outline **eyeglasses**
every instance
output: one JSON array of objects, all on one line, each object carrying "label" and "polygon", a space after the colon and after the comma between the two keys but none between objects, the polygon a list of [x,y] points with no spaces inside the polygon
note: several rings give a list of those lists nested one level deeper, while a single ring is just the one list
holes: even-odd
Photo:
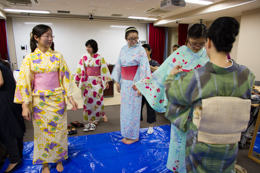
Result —
[{"label": "eyeglasses", "polygon": [[47,36],[41,36],[46,39],[51,38],[55,38],[55,36],[51,35]]},{"label": "eyeglasses", "polygon": [[139,39],[139,37],[135,37],[137,38],[127,38],[128,41],[135,41]]},{"label": "eyeglasses", "polygon": [[200,47],[201,48],[205,46],[205,45],[204,41],[203,43],[190,43],[190,41],[187,43],[189,43],[191,47],[195,48],[196,47]]}]

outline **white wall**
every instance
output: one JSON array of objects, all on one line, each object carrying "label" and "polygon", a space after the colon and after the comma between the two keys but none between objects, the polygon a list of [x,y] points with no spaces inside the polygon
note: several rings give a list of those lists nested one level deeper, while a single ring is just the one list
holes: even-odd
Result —
[{"label": "white wall", "polygon": [[242,13],[241,19],[241,23],[239,37],[238,47],[237,58],[237,62],[240,64],[247,66],[253,72],[256,77],[256,80],[260,81],[260,57],[259,52],[260,32],[260,9],[254,9],[256,10],[247,11]]},{"label": "white wall", "polygon": [[169,56],[173,53],[172,49],[173,45],[178,44],[178,27],[169,27],[168,30],[168,54],[167,58]]},{"label": "white wall", "polygon": [[[76,72],[77,65],[81,56],[86,53],[85,42],[90,39],[93,39],[97,41],[99,49],[98,53],[102,55],[106,59],[107,63],[115,64],[118,58],[119,53],[122,46],[126,45],[125,36],[125,29],[129,26],[134,26],[138,29],[139,33],[139,40],[146,40],[146,24],[132,23],[125,23],[114,21],[91,21],[84,19],[73,19],[51,18],[47,19],[39,18],[27,18],[13,17],[12,20],[14,36],[14,42],[16,53],[18,68],[20,67],[23,57],[31,52],[29,44],[30,34],[31,31],[34,26],[41,23],[51,26],[54,36],[55,50],[62,53],[72,73]],[[21,45],[27,45],[27,50],[21,50]],[[113,25],[118,27],[110,27]]]}]

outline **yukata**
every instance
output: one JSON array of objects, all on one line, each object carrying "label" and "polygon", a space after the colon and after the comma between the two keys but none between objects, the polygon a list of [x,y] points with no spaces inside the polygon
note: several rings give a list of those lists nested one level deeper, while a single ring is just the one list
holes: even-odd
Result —
[{"label": "yukata", "polygon": [[54,163],[62,161],[68,158],[67,128],[67,112],[66,105],[67,97],[71,96],[77,92],[77,87],[65,61],[60,53],[50,49],[44,54],[37,48],[34,52],[26,56],[23,61],[20,69],[19,78],[17,82],[16,87],[14,102],[22,104],[24,102],[27,104],[32,113],[32,117],[34,130],[34,141],[33,164]]},{"label": "yukata", "polygon": [[[158,112],[165,112],[168,101],[164,92],[164,89],[163,84],[165,81],[169,73],[170,73],[174,66],[178,65],[182,66],[183,69],[190,70],[202,67],[203,65],[209,61],[209,59],[207,56],[205,48],[201,49],[198,53],[195,53],[186,46],[182,46],[170,55],[156,71],[148,76],[148,77],[142,80],[135,83],[135,85],[142,94],[153,109]],[[179,75],[175,77],[179,78],[181,76]]]},{"label": "yukata", "polygon": [[128,45],[122,47],[118,60],[116,64],[112,73],[112,77],[116,82],[120,83],[121,91],[120,119],[121,131],[121,135],[126,138],[132,139],[134,140],[139,138],[140,121],[141,105],[142,97],[137,97],[137,91],[132,88],[135,82],[147,77],[150,73],[150,67],[146,53],[143,47],[137,44],[129,48]]},{"label": "yukata", "polygon": [[[183,69],[188,70],[196,69],[201,67],[205,65],[209,60],[209,59],[204,48],[202,48],[199,52],[195,53],[190,49],[186,45],[182,46],[170,55],[157,70],[146,78],[142,80],[135,83],[135,85],[142,94],[153,109],[158,112],[165,112],[168,102],[168,100],[164,91],[164,87],[163,85],[169,74],[176,65],[180,65]],[[185,149],[181,154],[179,149],[181,144],[185,146],[185,141],[183,140],[180,144],[178,136],[184,133],[180,129],[176,128],[172,123],[171,125],[171,130],[170,145],[168,157],[168,164],[171,160],[175,160],[171,157],[177,156],[180,159],[176,160],[175,159],[177,165],[177,161],[182,160],[184,164],[181,165],[182,167],[179,172],[182,173],[182,171],[185,167]],[[181,73],[177,75],[174,78],[178,79],[185,73]]]},{"label": "yukata", "polygon": [[252,72],[244,66],[238,64],[232,60],[232,64],[230,67],[224,68],[218,66],[210,62],[206,64],[202,68],[193,70],[177,80],[175,76],[169,75],[164,85],[166,95],[169,101],[165,117],[170,120],[172,124],[171,131],[171,137],[167,167],[174,172],[184,173],[217,172],[229,173],[234,172],[234,167],[236,160],[238,149],[238,143],[230,144],[222,144],[218,145],[199,142],[197,138],[198,132],[197,126],[192,122],[194,106],[197,104],[201,105],[201,100],[204,99],[216,96],[224,96],[237,97],[243,99],[251,99],[251,93],[255,78]]},{"label": "yukata", "polygon": [[91,56],[87,54],[82,56],[79,62],[77,70],[75,77],[75,81],[79,82],[79,87],[82,91],[83,99],[83,117],[84,121],[92,123],[97,122],[102,118],[105,116],[103,96],[103,91],[106,87],[106,83],[112,80],[110,74],[108,67],[106,63],[105,59],[98,54],[94,54],[92,58]]}]

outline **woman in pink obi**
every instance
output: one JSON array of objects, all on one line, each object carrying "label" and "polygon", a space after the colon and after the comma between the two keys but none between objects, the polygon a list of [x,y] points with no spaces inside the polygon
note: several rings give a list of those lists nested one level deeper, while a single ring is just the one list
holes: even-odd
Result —
[{"label": "woman in pink obi", "polygon": [[97,54],[98,49],[98,45],[96,41],[91,39],[87,41],[85,45],[87,50],[88,54],[83,55],[80,60],[75,77],[78,87],[82,90],[83,100],[83,120],[88,123],[84,127],[83,131],[91,131],[95,130],[97,122],[102,118],[104,119],[104,122],[107,122],[107,118],[104,111],[103,91],[109,87],[108,83],[111,79],[110,73],[108,67],[104,58]]},{"label": "woman in pink obi", "polygon": [[[48,163],[57,163],[56,170],[61,173],[64,169],[62,163],[62,161],[68,158],[67,127],[67,118],[66,101],[68,100],[73,106],[72,110],[76,110],[78,106],[76,102],[74,101],[72,96],[76,93],[77,89],[71,73],[61,53],[54,51],[50,48],[53,42],[53,35],[52,30],[49,26],[43,25],[38,25],[33,28],[31,35],[30,44],[32,53],[28,54],[24,59],[21,66],[18,80],[16,86],[14,101],[16,103],[22,104],[22,114],[25,119],[31,121],[33,118],[34,136],[34,143],[33,164],[42,164],[42,173],[50,173]],[[31,118],[31,112],[33,116]]]}]

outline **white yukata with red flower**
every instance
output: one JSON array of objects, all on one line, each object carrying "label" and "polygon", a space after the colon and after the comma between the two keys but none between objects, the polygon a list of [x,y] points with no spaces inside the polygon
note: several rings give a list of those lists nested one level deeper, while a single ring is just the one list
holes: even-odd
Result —
[{"label": "white yukata with red flower", "polygon": [[[94,54],[92,58],[89,54],[84,54],[81,58],[78,65],[77,71],[75,77],[75,81],[79,82],[79,87],[82,91],[83,95],[83,118],[85,122],[92,123],[97,122],[102,118],[105,116],[104,106],[103,95],[103,90],[105,90],[106,84],[108,82],[112,80],[107,64],[104,58],[99,55],[100,54]],[[100,67],[100,75],[94,76],[88,76],[85,69],[89,67]]]}]

